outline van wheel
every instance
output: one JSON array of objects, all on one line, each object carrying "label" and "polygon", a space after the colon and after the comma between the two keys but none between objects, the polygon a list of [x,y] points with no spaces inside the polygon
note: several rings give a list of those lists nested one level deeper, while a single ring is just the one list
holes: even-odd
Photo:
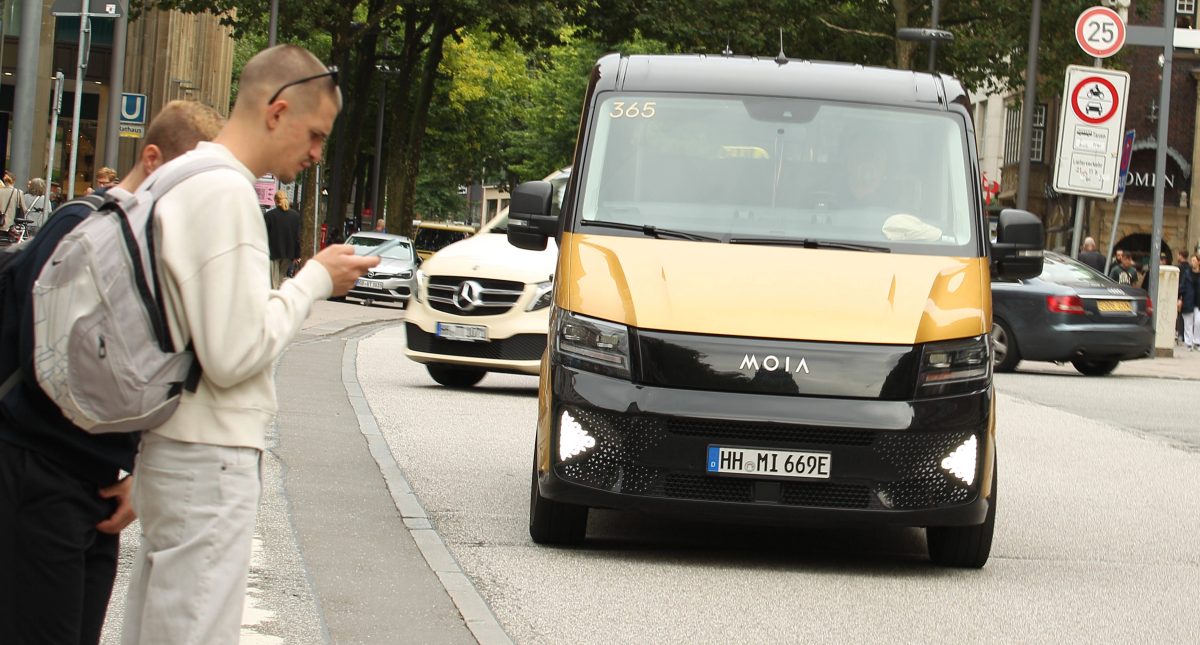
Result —
[{"label": "van wheel", "polygon": [[1115,360],[1096,360],[1074,359],[1072,364],[1079,372],[1087,376],[1104,376],[1110,374],[1119,365],[1119,361]]},{"label": "van wheel", "polygon": [[997,469],[994,461],[992,479],[991,496],[984,524],[973,526],[958,526],[926,527],[927,543],[930,559],[933,563],[943,566],[969,568],[982,568],[989,558],[991,545],[993,540],[998,492],[997,487]]},{"label": "van wheel", "polygon": [[1013,372],[1021,359],[1016,340],[1008,323],[998,318],[994,318],[991,336],[993,348],[994,371],[999,372]]},{"label": "van wheel", "polygon": [[452,366],[441,364],[428,364],[427,369],[431,377],[438,383],[444,386],[454,388],[466,388],[474,386],[487,374],[486,370],[477,368]]},{"label": "van wheel", "polygon": [[529,516],[529,533],[534,542],[540,544],[569,546],[581,544],[585,538],[589,507],[557,502],[541,496],[538,487],[536,463],[533,468],[531,480],[531,496]]}]

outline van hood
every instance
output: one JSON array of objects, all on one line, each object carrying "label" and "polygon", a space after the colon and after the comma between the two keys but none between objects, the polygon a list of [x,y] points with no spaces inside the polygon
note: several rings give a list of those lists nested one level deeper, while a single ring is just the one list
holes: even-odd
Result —
[{"label": "van hood", "polygon": [[554,272],[558,249],[553,239],[549,240],[546,249],[542,251],[530,251],[517,248],[509,243],[506,235],[497,233],[482,233],[448,245],[422,264],[421,269],[426,275],[440,275],[469,277],[474,276],[522,282],[527,284],[550,280]]},{"label": "van hood", "polygon": [[908,345],[939,340],[976,336],[987,332],[991,314],[990,277],[987,259],[762,246],[572,234],[565,233],[555,303],[571,311],[644,329],[715,335],[836,342]]}]

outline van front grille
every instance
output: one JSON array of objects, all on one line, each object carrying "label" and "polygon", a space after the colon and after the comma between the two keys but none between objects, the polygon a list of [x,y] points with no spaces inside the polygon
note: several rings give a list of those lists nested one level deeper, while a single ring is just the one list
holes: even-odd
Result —
[{"label": "van front grille", "polygon": [[506,313],[518,302],[524,292],[525,285],[520,282],[471,277],[447,276],[431,276],[427,288],[429,305],[435,310],[461,316],[494,316]]}]

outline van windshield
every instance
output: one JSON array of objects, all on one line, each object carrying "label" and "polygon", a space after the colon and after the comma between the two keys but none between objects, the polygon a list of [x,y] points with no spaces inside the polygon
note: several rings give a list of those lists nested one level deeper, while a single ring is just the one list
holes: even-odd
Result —
[{"label": "van windshield", "polygon": [[[585,171],[579,217],[586,223],[628,224],[740,243],[832,242],[909,253],[973,255],[977,225],[972,207],[970,170],[964,125],[958,116],[931,111],[767,97],[676,95],[611,96],[596,111],[590,157]],[[619,228],[596,226],[587,232],[621,234]]]}]

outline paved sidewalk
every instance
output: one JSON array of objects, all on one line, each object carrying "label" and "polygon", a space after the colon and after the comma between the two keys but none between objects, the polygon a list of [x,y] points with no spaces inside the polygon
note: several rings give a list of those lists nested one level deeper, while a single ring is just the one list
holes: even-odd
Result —
[{"label": "paved sidewalk", "polygon": [[393,305],[383,305],[363,306],[356,301],[336,302],[327,300],[315,302],[309,316],[302,325],[301,337],[309,337],[330,335],[358,325],[380,321],[393,320],[403,320],[405,310]]},{"label": "paved sidewalk", "polygon": [[[1184,380],[1200,380],[1200,352],[1188,352],[1181,343],[1175,346],[1173,357],[1161,357],[1149,359],[1142,359],[1122,362],[1113,373],[1113,376],[1132,376]],[[1022,361],[1018,366],[1018,372],[1062,373],[1082,376],[1069,362],[1059,365],[1054,363]]]}]

